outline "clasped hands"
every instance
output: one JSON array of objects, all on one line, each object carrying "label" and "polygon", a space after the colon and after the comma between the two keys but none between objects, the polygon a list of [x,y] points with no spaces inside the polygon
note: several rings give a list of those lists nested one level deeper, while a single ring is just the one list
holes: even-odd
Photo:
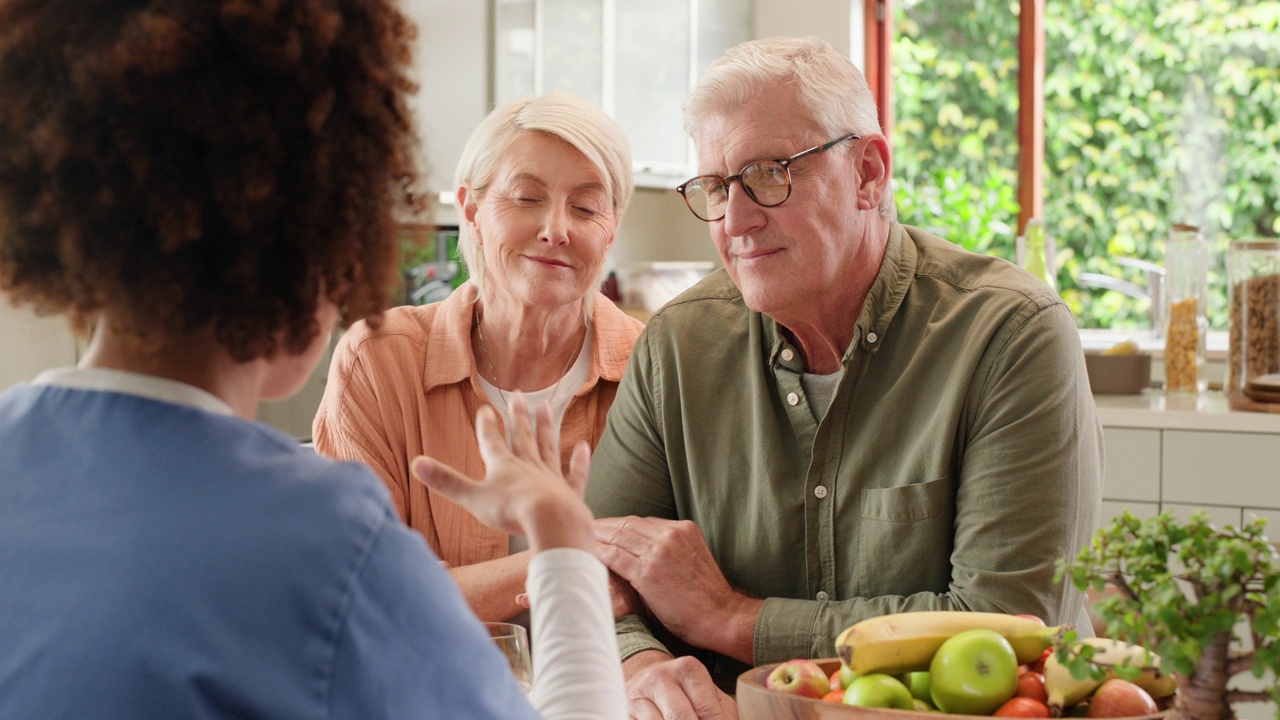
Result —
[{"label": "clasped hands", "polygon": [[[632,612],[653,617],[685,642],[751,663],[755,623],[763,603],[732,588],[712,556],[699,527],[693,522],[637,517],[596,519],[595,523],[595,555],[635,594]],[[737,717],[736,704],[715,686],[705,667],[691,657],[669,659],[655,651],[645,651],[629,658],[625,666],[630,714],[639,720],[697,718],[706,720]],[[615,591],[615,613],[620,603]]]},{"label": "clasped hands", "polygon": [[[752,662],[751,645],[755,619],[763,602],[748,597],[730,587],[713,558],[697,525],[689,521],[633,517],[596,519],[594,526],[595,556],[610,569],[609,582],[615,618],[633,614],[656,619],[667,629],[691,645],[716,651],[748,663]],[[729,626],[748,629],[745,643],[727,636],[725,630]],[[522,593],[517,600],[528,608],[528,598]]]},{"label": "clasped hands", "polygon": [[[696,523],[637,517],[596,519],[594,526],[595,554],[609,569],[615,618],[631,613],[655,619],[687,643],[751,663],[755,621],[764,601],[750,598],[732,588],[719,569]],[[717,688],[703,665],[693,657],[671,658],[658,651],[642,651],[624,662],[630,713],[636,720],[732,720],[738,717],[734,700]]]}]

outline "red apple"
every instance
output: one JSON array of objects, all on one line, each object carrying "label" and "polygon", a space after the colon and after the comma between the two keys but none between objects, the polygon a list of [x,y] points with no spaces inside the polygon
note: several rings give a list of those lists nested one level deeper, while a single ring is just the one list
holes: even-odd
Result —
[{"label": "red apple", "polygon": [[944,713],[978,715],[989,715],[1015,694],[1018,680],[1018,661],[1013,648],[1001,634],[989,629],[974,629],[958,633],[945,641],[936,652],[930,666],[930,691],[935,706]]},{"label": "red apple", "polygon": [[998,717],[1033,718],[1050,718],[1051,714],[1049,707],[1043,702],[1028,697],[1014,697],[1002,704],[992,715]]},{"label": "red apple", "polygon": [[1143,716],[1157,713],[1158,709],[1153,699],[1145,690],[1133,683],[1119,678],[1113,678],[1105,681],[1093,694],[1088,703],[1087,718],[1114,718]]},{"label": "red apple", "polygon": [[843,700],[845,692],[843,689],[833,689],[821,698],[822,701],[840,704]]},{"label": "red apple", "polygon": [[1045,689],[1045,679],[1042,673],[1027,671],[1019,674],[1015,696],[1018,697],[1024,697],[1033,699],[1047,704],[1047,693]]},{"label": "red apple", "polygon": [[1017,614],[1016,617],[1026,618],[1037,622],[1043,626],[1047,626],[1047,623],[1040,617],[1036,615],[1032,614]]},{"label": "red apple", "polygon": [[814,698],[821,698],[832,690],[825,672],[815,662],[805,659],[793,659],[777,666],[768,676],[765,684],[768,689],[780,692]]},{"label": "red apple", "polygon": [[1032,661],[1024,666],[1022,672],[1028,671],[1042,673],[1044,672],[1045,664],[1048,657],[1054,652],[1054,648],[1050,647],[1045,650],[1037,659]]}]

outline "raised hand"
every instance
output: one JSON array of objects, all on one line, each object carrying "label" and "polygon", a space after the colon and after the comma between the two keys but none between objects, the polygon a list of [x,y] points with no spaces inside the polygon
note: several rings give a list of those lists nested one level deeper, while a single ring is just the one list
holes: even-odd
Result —
[{"label": "raised hand", "polygon": [[574,448],[568,476],[562,475],[556,445],[556,432],[547,407],[539,408],[536,431],[532,424],[523,394],[515,393],[511,400],[511,424],[509,442],[500,430],[496,412],[486,404],[477,414],[477,439],[487,472],[482,480],[476,481],[431,458],[419,457],[412,462],[412,471],[420,481],[465,508],[484,524],[502,532],[527,535],[533,551],[554,547],[592,548],[591,515],[582,500],[589,467],[589,449],[585,441]]}]

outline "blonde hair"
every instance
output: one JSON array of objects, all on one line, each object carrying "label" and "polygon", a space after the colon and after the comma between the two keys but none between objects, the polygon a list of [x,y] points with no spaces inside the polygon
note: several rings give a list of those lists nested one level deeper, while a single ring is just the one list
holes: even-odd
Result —
[{"label": "blonde hair", "polygon": [[[491,182],[500,160],[513,140],[525,133],[545,133],[564,141],[582,153],[606,178],[615,222],[619,224],[634,190],[630,145],[620,126],[600,109],[575,95],[558,92],[548,95],[514,101],[492,111],[473,132],[464,148],[455,173],[455,188],[468,184],[476,197],[483,197]],[[483,256],[465,223],[461,223],[458,246],[477,291],[483,291],[485,279]],[[589,292],[585,299],[584,313],[590,318],[594,292]]]},{"label": "blonde hair", "polygon": [[[809,117],[833,138],[849,132],[865,135],[881,131],[875,102],[865,78],[850,59],[819,38],[774,37],[744,42],[730,49],[707,68],[682,105],[685,130],[696,143],[700,128],[706,119],[724,114],[734,108],[752,102],[764,92],[783,85],[795,88],[800,106],[796,114]],[[892,190],[887,189],[879,205],[880,215],[888,221],[897,215]]]}]

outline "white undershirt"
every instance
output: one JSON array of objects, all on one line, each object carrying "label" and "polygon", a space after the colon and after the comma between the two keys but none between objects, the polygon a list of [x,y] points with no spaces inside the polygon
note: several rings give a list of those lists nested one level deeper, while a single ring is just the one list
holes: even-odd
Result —
[{"label": "white undershirt", "polygon": [[[535,417],[535,411],[545,405],[550,405],[555,433],[557,453],[559,449],[559,431],[564,415],[576,392],[585,382],[590,369],[593,346],[593,337],[591,323],[587,323],[584,341],[575,361],[560,380],[545,388],[523,393],[530,412],[531,420]],[[488,381],[482,374],[478,374],[481,387],[490,401],[501,417],[505,427],[511,428],[511,418],[508,403],[511,392],[500,389]]]},{"label": "white undershirt", "polygon": [[[574,362],[562,378],[546,388],[524,394],[530,413],[531,421],[536,422],[536,412],[540,407],[550,404],[551,408],[556,448],[559,454],[560,428],[566,411],[577,389],[583,385],[589,372],[593,346],[592,326],[588,321],[582,346]],[[510,409],[507,400],[510,394],[500,389],[479,374],[480,384],[490,402],[499,413],[506,428],[511,429]],[[508,554],[513,555],[528,549],[529,545],[525,535],[510,535],[508,545]],[[507,621],[532,629],[532,619],[529,611],[522,611]]]},{"label": "white undershirt", "polygon": [[[526,582],[532,609],[534,679],[529,699],[547,720],[575,718],[628,718],[624,681],[618,656],[612,607],[607,585],[607,569],[589,552],[574,548],[555,548],[536,554],[531,561]],[[183,383],[144,374],[97,368],[61,368],[40,373],[33,384],[128,394],[228,415],[233,414],[229,405],[210,393]],[[580,387],[581,379],[570,387]]]}]

